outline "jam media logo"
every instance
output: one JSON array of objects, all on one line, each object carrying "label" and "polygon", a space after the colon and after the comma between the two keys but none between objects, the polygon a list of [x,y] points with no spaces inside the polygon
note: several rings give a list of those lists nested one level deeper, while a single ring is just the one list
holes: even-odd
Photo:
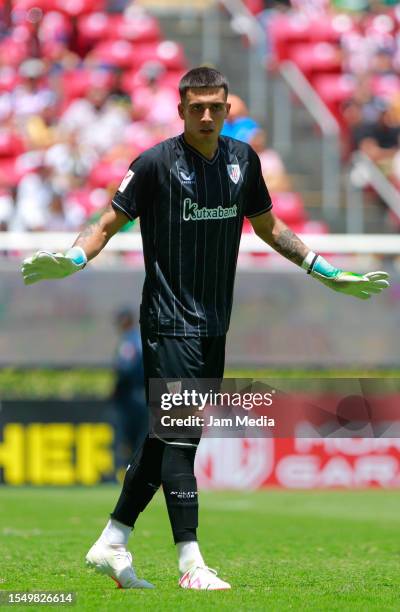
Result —
[{"label": "jam media logo", "polygon": [[239,164],[228,164],[227,167],[228,174],[231,180],[236,184],[238,183],[241,174],[240,172],[240,168]]},{"label": "jam media logo", "polygon": [[196,180],[195,174],[194,170],[192,173],[187,173],[187,172],[183,170],[179,170],[179,175],[181,180],[183,184],[194,184]]},{"label": "jam media logo", "polygon": [[199,208],[198,203],[194,202],[189,198],[185,198],[183,205],[183,219],[186,221],[213,220],[218,220],[235,217],[237,216],[237,206],[235,203],[233,206],[224,208],[221,204],[215,208],[206,208],[208,207]]},{"label": "jam media logo", "polygon": [[211,489],[254,489],[262,485],[271,475],[274,465],[274,440],[270,438],[203,438],[196,454],[196,473],[199,485]]}]

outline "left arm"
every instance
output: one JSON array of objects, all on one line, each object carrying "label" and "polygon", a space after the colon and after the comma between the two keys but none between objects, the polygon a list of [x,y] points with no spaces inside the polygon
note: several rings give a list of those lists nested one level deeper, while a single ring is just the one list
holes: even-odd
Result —
[{"label": "left arm", "polygon": [[301,266],[310,249],[301,241],[299,237],[290,230],[283,221],[278,218],[270,211],[269,211],[258,216],[249,219],[255,232],[260,238],[280,254],[299,266]]},{"label": "left arm", "polygon": [[296,234],[291,231],[286,224],[269,211],[249,219],[256,234],[276,251],[286,258],[304,269],[312,276],[333,290],[351,295],[360,299],[369,299],[372,294],[377,294],[389,286],[388,280],[389,276],[385,271],[372,272],[362,275],[344,271],[334,267],[321,256],[316,254],[307,247]]}]

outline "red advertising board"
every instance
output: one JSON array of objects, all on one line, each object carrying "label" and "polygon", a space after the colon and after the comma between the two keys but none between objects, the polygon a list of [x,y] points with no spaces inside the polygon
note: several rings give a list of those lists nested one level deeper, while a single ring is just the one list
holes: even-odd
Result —
[{"label": "red advertising board", "polygon": [[200,487],[216,489],[251,489],[270,486],[309,489],[313,488],[396,487],[400,485],[400,438],[334,438],[330,439],[314,438],[251,438],[247,439],[233,438],[229,439],[205,438],[201,442],[196,459],[196,473]]}]

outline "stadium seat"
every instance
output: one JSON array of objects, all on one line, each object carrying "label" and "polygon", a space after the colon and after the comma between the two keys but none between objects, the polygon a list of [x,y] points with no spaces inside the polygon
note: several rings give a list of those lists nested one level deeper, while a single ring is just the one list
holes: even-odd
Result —
[{"label": "stadium seat", "polygon": [[175,42],[171,41],[164,41],[155,44],[151,43],[141,44],[136,46],[134,56],[136,66],[138,67],[142,66],[145,62],[154,61],[158,61],[167,69],[176,71],[185,69],[187,65],[182,46]]},{"label": "stadium seat", "polygon": [[0,158],[8,158],[15,157],[23,152],[25,148],[21,137],[14,132],[14,133],[6,129],[0,129]]},{"label": "stadium seat", "polygon": [[338,43],[342,34],[351,30],[354,28],[354,23],[350,16],[342,14],[331,16],[332,15],[320,16],[310,22],[310,35],[309,40],[312,42],[323,42]]},{"label": "stadium seat", "polygon": [[119,40],[117,41],[107,41],[101,42],[95,46],[89,54],[90,58],[101,62],[106,65],[112,65],[123,69],[133,67],[137,62],[137,49],[133,44],[127,41]]},{"label": "stadium seat", "polygon": [[333,44],[320,42],[321,43],[314,43],[293,45],[290,49],[289,57],[310,81],[318,74],[335,73],[341,73],[342,66],[341,63],[341,56],[339,47]]},{"label": "stadium seat", "polygon": [[78,20],[77,27],[79,38],[83,40],[81,44],[92,45],[99,41],[103,40],[110,37],[110,31],[112,31],[115,20],[115,16],[111,16],[101,12],[95,12],[90,14],[81,16]]},{"label": "stadium seat", "polygon": [[291,228],[295,233],[306,234],[310,234],[314,235],[325,234],[323,235],[329,234],[329,226],[323,221],[308,220],[301,223],[295,223],[291,224]]},{"label": "stadium seat", "polygon": [[16,69],[10,66],[4,66],[0,68],[0,92],[9,91],[9,92],[13,91],[20,81],[20,77]]},{"label": "stadium seat", "polygon": [[283,192],[281,193],[273,193],[271,196],[274,208],[274,212],[286,223],[290,225],[301,223],[303,223],[307,220],[307,216],[304,207],[303,201],[299,193],[293,192]]},{"label": "stadium seat", "polygon": [[13,7],[14,11],[19,12],[19,11],[24,12],[36,7],[41,9],[45,13],[56,9],[56,0],[14,0]]},{"label": "stadium seat", "polygon": [[9,37],[3,39],[0,43],[0,65],[4,66],[17,67],[26,59],[28,53],[27,46],[25,41],[16,41]]},{"label": "stadium seat", "polygon": [[342,121],[342,115],[341,106],[343,102],[351,98],[356,88],[356,79],[350,75],[336,74],[324,74],[322,75],[316,75],[313,79],[313,85],[318,94],[338,120]]},{"label": "stadium seat", "polygon": [[76,17],[82,15],[91,13],[96,11],[100,11],[104,10],[105,6],[105,0],[54,0],[55,9],[61,11],[67,15],[72,17]]},{"label": "stadium seat", "polygon": [[290,58],[290,49],[293,44],[304,43],[309,42],[311,37],[311,27],[310,20],[305,14],[292,13],[294,14],[277,14],[269,21],[269,32],[278,60],[285,60]]},{"label": "stadium seat", "polygon": [[112,162],[102,160],[93,167],[89,175],[89,182],[92,187],[107,187],[111,185],[115,185],[118,186],[121,181],[121,177],[125,175],[129,162],[129,161],[119,159]]},{"label": "stadium seat", "polygon": [[9,157],[5,158],[0,158],[0,185],[3,186],[13,187],[19,182],[26,172],[26,171],[18,166],[18,158],[14,157]]},{"label": "stadium seat", "polygon": [[44,15],[40,23],[38,34],[42,44],[52,41],[66,44],[70,39],[73,30],[71,20],[64,14],[58,11],[50,11]]},{"label": "stadium seat", "polygon": [[89,217],[94,213],[106,206],[109,200],[109,196],[105,190],[100,188],[92,189],[85,187],[83,188],[71,190],[68,194],[66,202],[66,206],[80,209],[85,217]]},{"label": "stadium seat", "polygon": [[149,123],[137,121],[128,126],[125,131],[124,142],[131,147],[132,154],[132,158],[146,150],[156,145],[161,139],[152,133],[148,124]]},{"label": "stadium seat", "polygon": [[79,69],[63,72],[62,79],[63,94],[68,102],[76,98],[84,97],[91,88],[96,87],[104,87],[109,88],[113,81],[113,75],[110,71],[98,69],[98,70]]},{"label": "stadium seat", "polygon": [[118,18],[115,23],[115,28],[108,34],[110,36],[139,43],[144,43],[159,42],[161,38],[161,31],[157,20],[153,17],[149,15],[143,14],[130,19],[122,17]]}]

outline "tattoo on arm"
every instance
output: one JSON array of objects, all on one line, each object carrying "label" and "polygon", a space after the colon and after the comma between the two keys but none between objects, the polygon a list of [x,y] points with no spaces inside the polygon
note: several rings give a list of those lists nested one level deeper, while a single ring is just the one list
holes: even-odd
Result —
[{"label": "tattoo on arm", "polygon": [[275,237],[273,244],[271,244],[276,251],[291,261],[299,265],[300,266],[308,250],[304,243],[289,229],[287,228],[280,231]]},{"label": "tattoo on arm", "polygon": [[74,246],[76,245],[80,246],[85,240],[93,235],[98,229],[100,224],[97,222],[98,223],[91,224],[87,226],[81,231],[76,240],[74,244]]}]

